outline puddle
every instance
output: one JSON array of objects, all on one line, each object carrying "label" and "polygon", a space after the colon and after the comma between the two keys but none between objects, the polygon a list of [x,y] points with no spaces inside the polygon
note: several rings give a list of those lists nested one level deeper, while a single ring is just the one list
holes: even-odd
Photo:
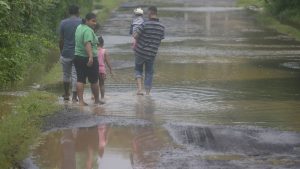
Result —
[{"label": "puddle", "polygon": [[[291,132],[282,132],[269,129],[265,129],[254,127],[211,126],[205,125],[182,123],[167,123],[163,127],[156,124],[151,124],[148,126],[130,125],[125,127],[109,123],[100,123],[94,127],[59,130],[46,135],[41,140],[41,144],[33,152],[31,159],[38,168],[45,168],[41,166],[49,168],[132,168],[182,168],[221,168],[239,168],[243,166],[245,168],[297,168],[300,164],[299,156],[300,138],[300,134]],[[28,165],[33,163],[28,160]]]}]

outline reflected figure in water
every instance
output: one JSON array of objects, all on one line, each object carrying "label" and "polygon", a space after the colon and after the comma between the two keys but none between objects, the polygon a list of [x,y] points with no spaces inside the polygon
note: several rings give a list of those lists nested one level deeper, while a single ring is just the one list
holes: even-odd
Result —
[{"label": "reflected figure in water", "polygon": [[98,128],[98,138],[99,142],[98,147],[98,155],[97,159],[98,169],[103,169],[102,164],[103,164],[101,160],[102,160],[104,152],[104,149],[108,142],[108,128],[106,124],[100,124],[102,125],[98,125],[97,130]]},{"label": "reflected figure in water", "polygon": [[72,129],[74,130],[67,130],[63,131],[63,135],[60,141],[62,148],[62,158],[63,156],[61,167],[63,169],[76,169],[76,161],[75,154],[76,156],[75,144],[76,144],[75,140],[77,136],[77,129]]},{"label": "reflected figure in water", "polygon": [[[157,135],[157,133],[153,125],[149,125],[151,126],[135,126],[131,131],[133,136],[132,143],[132,151],[130,155],[131,164],[133,168],[140,166],[142,166],[148,168],[155,168],[156,162],[159,158],[158,150],[163,146],[162,139],[160,139]],[[155,111],[155,104],[154,100],[149,97],[137,96],[136,109],[136,116],[139,118],[145,119],[146,120],[153,121],[153,115]]]},{"label": "reflected figure in water", "polygon": [[108,135],[109,127],[105,124],[99,124],[98,126],[87,128],[81,129],[76,143],[78,151],[84,158],[80,157],[81,160],[84,160],[84,165],[81,161],[81,166],[77,166],[80,168],[91,169],[102,169],[102,160],[104,153],[105,146],[107,145],[108,141]]},{"label": "reflected figure in water", "polygon": [[136,113],[136,117],[149,120],[151,121],[153,117],[153,113],[155,112],[155,101],[150,97],[145,97],[137,96],[136,107],[135,105]]}]

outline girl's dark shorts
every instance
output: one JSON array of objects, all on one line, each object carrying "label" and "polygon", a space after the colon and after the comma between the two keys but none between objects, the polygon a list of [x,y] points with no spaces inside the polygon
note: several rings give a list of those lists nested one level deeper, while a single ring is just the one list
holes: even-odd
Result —
[{"label": "girl's dark shorts", "polygon": [[86,78],[88,78],[88,81],[91,83],[97,83],[98,81],[98,77],[99,67],[98,58],[96,57],[93,58],[93,65],[90,67],[87,66],[88,61],[88,57],[75,56],[74,62],[76,71],[77,73],[77,82],[84,83],[85,85],[86,81]]}]

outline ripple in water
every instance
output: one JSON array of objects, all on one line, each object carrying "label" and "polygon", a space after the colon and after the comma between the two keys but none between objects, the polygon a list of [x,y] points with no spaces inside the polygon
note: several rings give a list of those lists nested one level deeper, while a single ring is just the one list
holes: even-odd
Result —
[{"label": "ripple in water", "polygon": [[282,66],[287,68],[294,69],[300,69],[300,63],[298,62],[285,62],[287,63],[283,63]]}]

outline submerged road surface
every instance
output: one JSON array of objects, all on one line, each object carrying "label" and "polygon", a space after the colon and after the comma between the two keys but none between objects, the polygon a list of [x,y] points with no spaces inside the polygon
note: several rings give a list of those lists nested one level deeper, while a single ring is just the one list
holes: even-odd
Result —
[{"label": "submerged road surface", "polygon": [[[133,0],[122,5],[103,26],[99,34],[104,35],[105,45],[111,56],[116,75],[106,81],[106,105],[93,106],[88,87],[84,96],[91,106],[80,107],[76,104],[60,102],[65,106],[65,110],[45,119],[44,132],[39,145],[34,146],[31,156],[24,162],[25,168],[48,169],[58,168],[87,169],[95,168],[108,169],[247,169],[296,169],[300,168],[300,43],[286,36],[264,28],[256,24],[254,13],[237,7],[234,0],[155,0]],[[156,59],[154,85],[152,96],[136,96],[133,68],[133,52],[130,47],[129,29],[133,7],[140,6],[146,7],[152,4],[158,5],[160,20],[166,27],[166,38],[163,42]]]}]

